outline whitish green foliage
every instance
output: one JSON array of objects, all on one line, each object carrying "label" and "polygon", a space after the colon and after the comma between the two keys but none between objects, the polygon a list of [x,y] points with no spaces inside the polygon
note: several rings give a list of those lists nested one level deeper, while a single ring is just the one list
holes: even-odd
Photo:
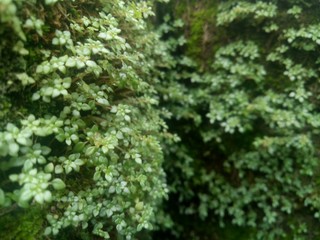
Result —
[{"label": "whitish green foliage", "polygon": [[[168,150],[168,157],[174,160],[167,162],[173,199],[179,200],[180,213],[184,215],[198,216],[199,220],[206,220],[222,226],[230,222],[234,225],[252,229],[252,239],[279,239],[284,236],[290,239],[315,239],[319,232],[313,228],[318,222],[320,208],[318,184],[319,174],[319,156],[318,152],[320,117],[319,110],[319,36],[320,32],[319,21],[313,8],[319,3],[312,1],[308,4],[293,5],[290,1],[228,1],[216,6],[219,10],[216,19],[216,25],[211,27],[214,37],[218,39],[213,47],[207,50],[213,52],[202,71],[197,63],[186,57],[178,57],[170,60],[168,67],[172,69],[167,75],[166,85],[158,87],[163,95],[163,101],[172,113],[172,129],[180,135],[182,142]],[[181,231],[182,237],[192,233],[187,227]],[[177,41],[169,40],[167,45],[175,47],[179,45]],[[185,48],[179,48],[175,53],[181,53]],[[189,25],[196,24],[191,17]],[[204,231],[194,226],[195,231]]]},{"label": "whitish green foliage", "polygon": [[137,232],[143,229],[151,229],[157,205],[166,194],[166,188],[162,167],[162,151],[159,144],[160,131],[165,125],[159,117],[159,111],[155,110],[156,101],[154,87],[154,48],[158,40],[157,35],[148,30],[145,18],[153,14],[150,1],[122,1],[118,0],[104,1],[25,1],[3,0],[0,4],[0,107],[0,169],[1,173],[0,200],[1,211],[5,211],[16,203],[21,207],[32,207],[36,204],[41,204],[48,211],[47,218],[49,224],[44,233],[57,235],[63,228],[70,226],[93,229],[93,233],[106,239],[113,235],[121,235],[129,239]]}]

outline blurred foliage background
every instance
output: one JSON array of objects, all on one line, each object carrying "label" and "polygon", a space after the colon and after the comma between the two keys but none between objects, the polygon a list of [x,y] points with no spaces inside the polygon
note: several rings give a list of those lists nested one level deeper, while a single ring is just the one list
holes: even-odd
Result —
[{"label": "blurred foliage background", "polygon": [[170,131],[180,136],[180,141],[165,148],[165,166],[170,194],[165,210],[173,223],[164,226],[160,232],[159,239],[319,239],[319,155],[319,94],[318,90],[319,74],[319,20],[317,16],[320,7],[316,1],[204,1],[173,1],[158,12],[165,15],[160,31],[171,55],[167,59],[162,81],[158,88],[162,104],[172,113],[168,123]]}]

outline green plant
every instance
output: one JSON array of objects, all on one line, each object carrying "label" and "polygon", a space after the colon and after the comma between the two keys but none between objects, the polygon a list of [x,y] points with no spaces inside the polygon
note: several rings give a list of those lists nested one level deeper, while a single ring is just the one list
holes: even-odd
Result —
[{"label": "green plant", "polygon": [[130,239],[143,229],[151,229],[157,207],[166,194],[167,189],[162,168],[163,156],[159,141],[166,127],[156,107],[157,103],[156,93],[153,86],[157,75],[154,70],[155,48],[158,36],[150,30],[145,19],[152,14],[152,1],[65,1],[59,0],[29,1],[1,0],[0,5],[0,87],[1,91],[0,104],[0,172],[0,214],[10,214],[10,209],[14,206],[33,209],[37,205],[42,205],[43,212],[47,212],[47,223],[43,223],[45,235],[56,235],[68,226],[91,232],[105,239],[121,236]]},{"label": "green plant", "polygon": [[[210,47],[214,52],[210,57],[199,51],[197,57],[190,53],[190,48],[195,49],[194,39],[201,43],[204,37],[203,32],[185,32],[186,44],[181,47],[173,37],[177,33],[164,34],[168,47],[176,57],[167,61],[167,73],[162,84],[158,88],[161,93],[163,104],[173,113],[168,123],[171,130],[180,136],[182,142],[166,147],[166,166],[171,194],[167,209],[175,223],[171,230],[179,239],[191,236],[195,239],[215,239],[214,234],[225,226],[237,226],[249,232],[247,239],[317,239],[320,233],[316,228],[319,216],[319,156],[318,152],[319,134],[319,61],[317,52],[319,48],[319,23],[316,10],[317,2],[269,1],[220,1],[208,7],[208,1],[191,2],[179,17],[183,18],[190,29],[196,28],[199,20],[197,14],[212,9],[212,19],[202,19],[216,35]],[[212,225],[215,231],[208,231],[202,228],[202,224]],[[166,29],[171,29],[165,22]]]}]

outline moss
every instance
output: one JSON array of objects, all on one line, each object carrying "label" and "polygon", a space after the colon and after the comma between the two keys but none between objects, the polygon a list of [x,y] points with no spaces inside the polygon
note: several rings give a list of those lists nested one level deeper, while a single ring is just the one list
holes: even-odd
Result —
[{"label": "moss", "polygon": [[39,240],[43,239],[42,234],[43,236],[43,227],[44,221],[43,210],[39,208],[31,208],[33,209],[25,210],[19,209],[15,211],[0,217],[0,239],[5,240]]},{"label": "moss", "polygon": [[246,228],[234,226],[230,224],[223,228],[219,228],[217,231],[218,239],[225,240],[243,240],[254,239],[253,234],[254,236],[254,230],[250,229],[251,228]]},{"label": "moss", "polygon": [[187,40],[186,51],[186,55],[190,57],[196,61],[200,65],[202,69],[205,68],[209,60],[212,59],[213,54],[218,47],[218,37],[221,41],[221,35],[224,33],[217,29],[215,25],[215,17],[217,13],[217,1],[212,1],[202,0],[200,1],[192,1],[188,4],[179,1],[176,6],[175,11],[176,18],[182,18],[186,25],[185,32],[185,36]]}]

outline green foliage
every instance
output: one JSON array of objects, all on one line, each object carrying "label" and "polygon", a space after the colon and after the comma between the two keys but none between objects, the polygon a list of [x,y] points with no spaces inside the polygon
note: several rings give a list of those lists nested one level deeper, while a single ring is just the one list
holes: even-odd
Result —
[{"label": "green foliage", "polygon": [[8,215],[1,216],[0,225],[0,238],[4,240],[26,240],[43,239],[42,235],[44,218],[43,211],[39,208],[35,208],[22,211],[14,211],[12,214]]},{"label": "green foliage", "polygon": [[[159,34],[152,31],[146,19],[153,15],[153,1],[97,0],[93,1],[33,0],[1,0],[0,5],[0,211],[1,239],[95,239],[150,239],[149,231],[154,228],[168,230],[170,239],[316,239],[320,237],[317,227],[320,215],[319,166],[319,66],[320,23],[317,17],[317,2],[300,0],[272,1],[245,0],[241,1],[173,1],[174,13],[166,16],[159,30],[165,41],[159,40]],[[169,190],[169,203],[160,210],[159,206]],[[164,155],[168,186],[162,166]],[[178,135],[169,134],[163,118],[167,120],[170,131]]]},{"label": "green foliage", "polygon": [[[162,96],[162,102],[172,114],[168,124],[181,138],[181,142],[167,147],[166,152],[167,159],[166,166],[171,194],[168,210],[175,225],[169,226],[171,233],[179,239],[191,237],[195,239],[215,239],[212,232],[208,232],[201,227],[202,221],[219,233],[220,239],[233,239],[232,235],[225,235],[217,226],[231,230],[230,224],[251,233],[245,239],[316,239],[320,236],[315,226],[319,223],[319,157],[318,150],[320,121],[318,81],[319,75],[319,60],[317,52],[319,48],[319,20],[315,17],[317,1],[310,1],[306,4],[300,2],[286,1],[223,1],[217,5],[218,13],[212,8],[212,17],[216,20],[204,21],[211,24],[211,34],[219,32],[224,34],[216,36],[210,47],[204,49],[210,52],[212,48],[215,53],[208,57],[201,51],[191,50],[202,46],[193,46],[195,39],[204,39],[202,31],[190,31],[185,33],[186,43],[183,47],[167,33],[163,35],[167,41],[166,48],[173,52],[175,58],[167,59],[167,71],[162,84],[158,88]],[[186,22],[186,26],[196,27],[199,20],[197,13],[210,11],[206,1],[198,1],[187,6],[185,11],[176,10]],[[178,32],[166,22],[164,26],[172,31],[171,36],[175,36]],[[190,51],[199,55],[190,55]]]},{"label": "green foliage", "polygon": [[[0,172],[0,211],[10,215],[10,209],[17,204],[22,208],[34,208],[40,204],[46,216],[47,228],[41,230],[41,235],[56,235],[69,226],[85,233],[91,232],[105,239],[120,237],[130,239],[143,229],[152,229],[158,205],[166,194],[167,190],[161,165],[163,156],[159,141],[166,126],[160,116],[161,112],[156,110],[157,100],[153,85],[157,81],[154,69],[158,36],[149,29],[145,19],[152,14],[152,1],[65,1],[59,0],[29,1],[2,0],[0,4],[0,87],[1,91],[0,104]],[[35,231],[24,237],[15,236],[8,239],[38,239],[39,232]],[[23,226],[33,220],[26,215]]]}]

